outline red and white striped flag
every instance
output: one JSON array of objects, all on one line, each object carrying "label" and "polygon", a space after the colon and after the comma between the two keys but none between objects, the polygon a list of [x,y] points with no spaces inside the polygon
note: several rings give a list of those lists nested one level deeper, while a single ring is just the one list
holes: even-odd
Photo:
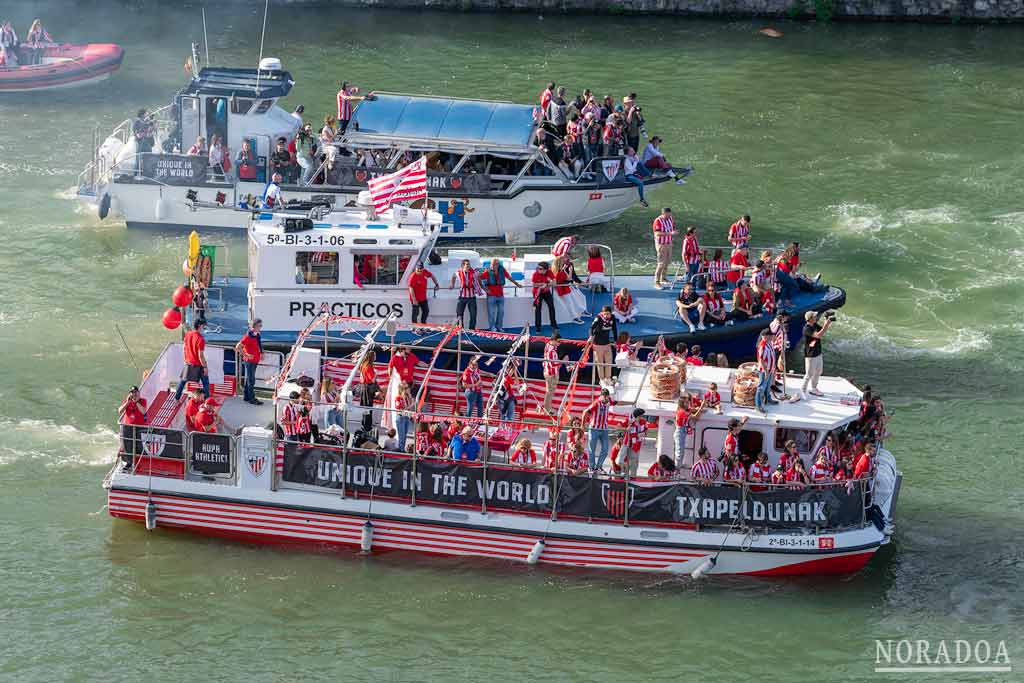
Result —
[{"label": "red and white striped flag", "polygon": [[393,173],[368,180],[368,185],[374,207],[378,213],[388,209],[394,202],[421,199],[427,199],[426,155]]}]

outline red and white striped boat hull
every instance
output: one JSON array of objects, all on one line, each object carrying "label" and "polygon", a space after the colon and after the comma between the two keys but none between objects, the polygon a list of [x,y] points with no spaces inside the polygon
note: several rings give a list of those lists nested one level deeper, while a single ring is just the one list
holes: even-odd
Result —
[{"label": "red and white striped boat hull", "polygon": [[[655,530],[618,524],[559,521],[549,525],[547,518],[501,513],[485,516],[493,527],[468,521],[481,513],[445,512],[444,508],[423,505],[414,507],[377,501],[373,505],[373,551],[394,550],[449,556],[468,556],[525,562],[538,539],[545,538],[545,546],[538,563],[598,569],[681,574],[691,572],[714,554],[723,543],[721,533]],[[349,507],[335,511],[297,505],[288,501],[243,500],[179,491],[147,492],[144,486],[121,487],[114,481],[107,496],[111,516],[144,522],[147,503],[151,498],[156,507],[157,526],[259,543],[359,548],[368,501],[331,497],[335,505]],[[723,549],[710,573],[760,575],[845,574],[861,569],[884,540],[864,530],[830,534],[823,550],[770,550],[766,538],[753,539],[743,551],[739,538]],[[669,538],[671,533],[707,537],[704,543],[651,542],[642,538],[645,533]],[[267,497],[298,498],[309,495],[301,491],[267,492]],[[465,518],[462,522],[446,519],[444,514]]]}]

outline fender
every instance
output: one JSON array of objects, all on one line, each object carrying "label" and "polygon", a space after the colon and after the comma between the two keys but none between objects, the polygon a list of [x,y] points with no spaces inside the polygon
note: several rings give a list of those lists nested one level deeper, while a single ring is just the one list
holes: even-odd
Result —
[{"label": "fender", "polygon": [[100,201],[98,209],[98,215],[101,221],[103,220],[108,216],[111,203],[111,198],[109,193],[104,193]]}]

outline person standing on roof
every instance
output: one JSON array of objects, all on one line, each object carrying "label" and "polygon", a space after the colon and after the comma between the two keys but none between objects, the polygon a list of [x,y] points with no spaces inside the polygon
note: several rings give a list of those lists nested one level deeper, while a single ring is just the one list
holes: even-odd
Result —
[{"label": "person standing on roof", "polygon": [[503,327],[503,319],[505,298],[504,297],[504,288],[508,282],[518,289],[522,287],[504,267],[500,259],[494,258],[491,262],[489,268],[480,272],[480,279],[486,295],[489,330],[494,331],[500,331]]},{"label": "person standing on roof", "polygon": [[184,376],[179,383],[175,395],[175,400],[179,402],[187,382],[201,382],[203,394],[208,399],[210,395],[210,387],[207,361],[205,355],[205,340],[202,334],[205,323],[200,320],[196,320],[193,329],[186,333],[183,342],[183,353],[185,366],[184,371]]},{"label": "person standing on roof", "polygon": [[262,319],[256,318],[244,335],[235,346],[236,357],[241,359],[243,369],[244,393],[244,401],[254,405],[262,405],[263,402],[256,399],[255,392],[256,370],[262,357],[262,343],[261,339]]},{"label": "person standing on roof", "polygon": [[350,84],[346,81],[342,81],[337,96],[337,111],[338,133],[343,134],[346,130],[353,115],[354,111],[355,103],[364,100],[365,96],[358,96],[359,88]]},{"label": "person standing on roof", "polygon": [[674,220],[670,207],[664,207],[660,215],[654,219],[652,227],[656,249],[657,261],[654,277],[654,287],[659,290],[671,283],[666,282],[667,271],[671,261],[671,250],[673,238],[676,233]]},{"label": "person standing on roof", "polygon": [[777,359],[776,352],[772,342],[773,335],[768,328],[761,330],[756,348],[759,382],[755,395],[755,405],[757,410],[766,415],[766,405],[778,403],[770,397],[770,390],[774,381]]},{"label": "person standing on roof", "polygon": [[479,277],[468,259],[463,259],[459,270],[451,277],[451,287],[458,290],[458,299],[456,309],[456,316],[465,328],[465,314],[468,308],[469,314],[469,329],[477,329],[477,295],[482,293]]},{"label": "person standing on roof", "polygon": [[414,271],[409,277],[408,288],[412,310],[412,323],[417,323],[417,313],[422,324],[426,324],[429,313],[429,307],[427,293],[427,283],[429,279],[434,282],[435,294],[439,287],[439,283],[435,276],[425,268],[422,262],[418,262]]}]

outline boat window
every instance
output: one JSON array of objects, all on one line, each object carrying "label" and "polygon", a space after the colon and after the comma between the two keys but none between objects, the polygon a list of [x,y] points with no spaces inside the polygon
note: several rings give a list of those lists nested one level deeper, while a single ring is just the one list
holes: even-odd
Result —
[{"label": "boat window", "polygon": [[355,238],[353,241],[354,244],[365,245],[377,245],[377,240],[372,238]]},{"label": "boat window", "polygon": [[273,104],[274,100],[272,99],[265,99],[260,102],[254,113],[258,115],[266,113]]},{"label": "boat window", "polygon": [[252,107],[254,100],[247,98],[233,98],[231,100],[231,114],[245,115]]},{"label": "boat window", "polygon": [[776,429],[775,434],[775,450],[783,450],[785,442],[791,439],[796,443],[797,450],[802,453],[806,453],[810,451],[817,442],[818,438],[819,432],[815,430],[809,430],[781,427]]},{"label": "boat window", "polygon": [[[764,436],[759,430],[741,430],[738,439],[739,450],[741,454],[755,458],[763,449]],[[701,445],[708,448],[713,459],[717,459],[720,455],[724,446],[727,429],[723,427],[710,427],[703,430]]]},{"label": "boat window", "polygon": [[401,246],[403,245],[408,246],[414,244],[413,240],[409,239],[389,239],[388,244],[391,245],[397,245]]},{"label": "boat window", "polygon": [[339,260],[337,252],[310,251],[296,252],[296,284],[321,285],[337,285],[339,281]]},{"label": "boat window", "polygon": [[373,253],[353,254],[353,272],[359,279],[359,284],[366,286],[394,286],[398,285],[414,253],[387,253]]}]

